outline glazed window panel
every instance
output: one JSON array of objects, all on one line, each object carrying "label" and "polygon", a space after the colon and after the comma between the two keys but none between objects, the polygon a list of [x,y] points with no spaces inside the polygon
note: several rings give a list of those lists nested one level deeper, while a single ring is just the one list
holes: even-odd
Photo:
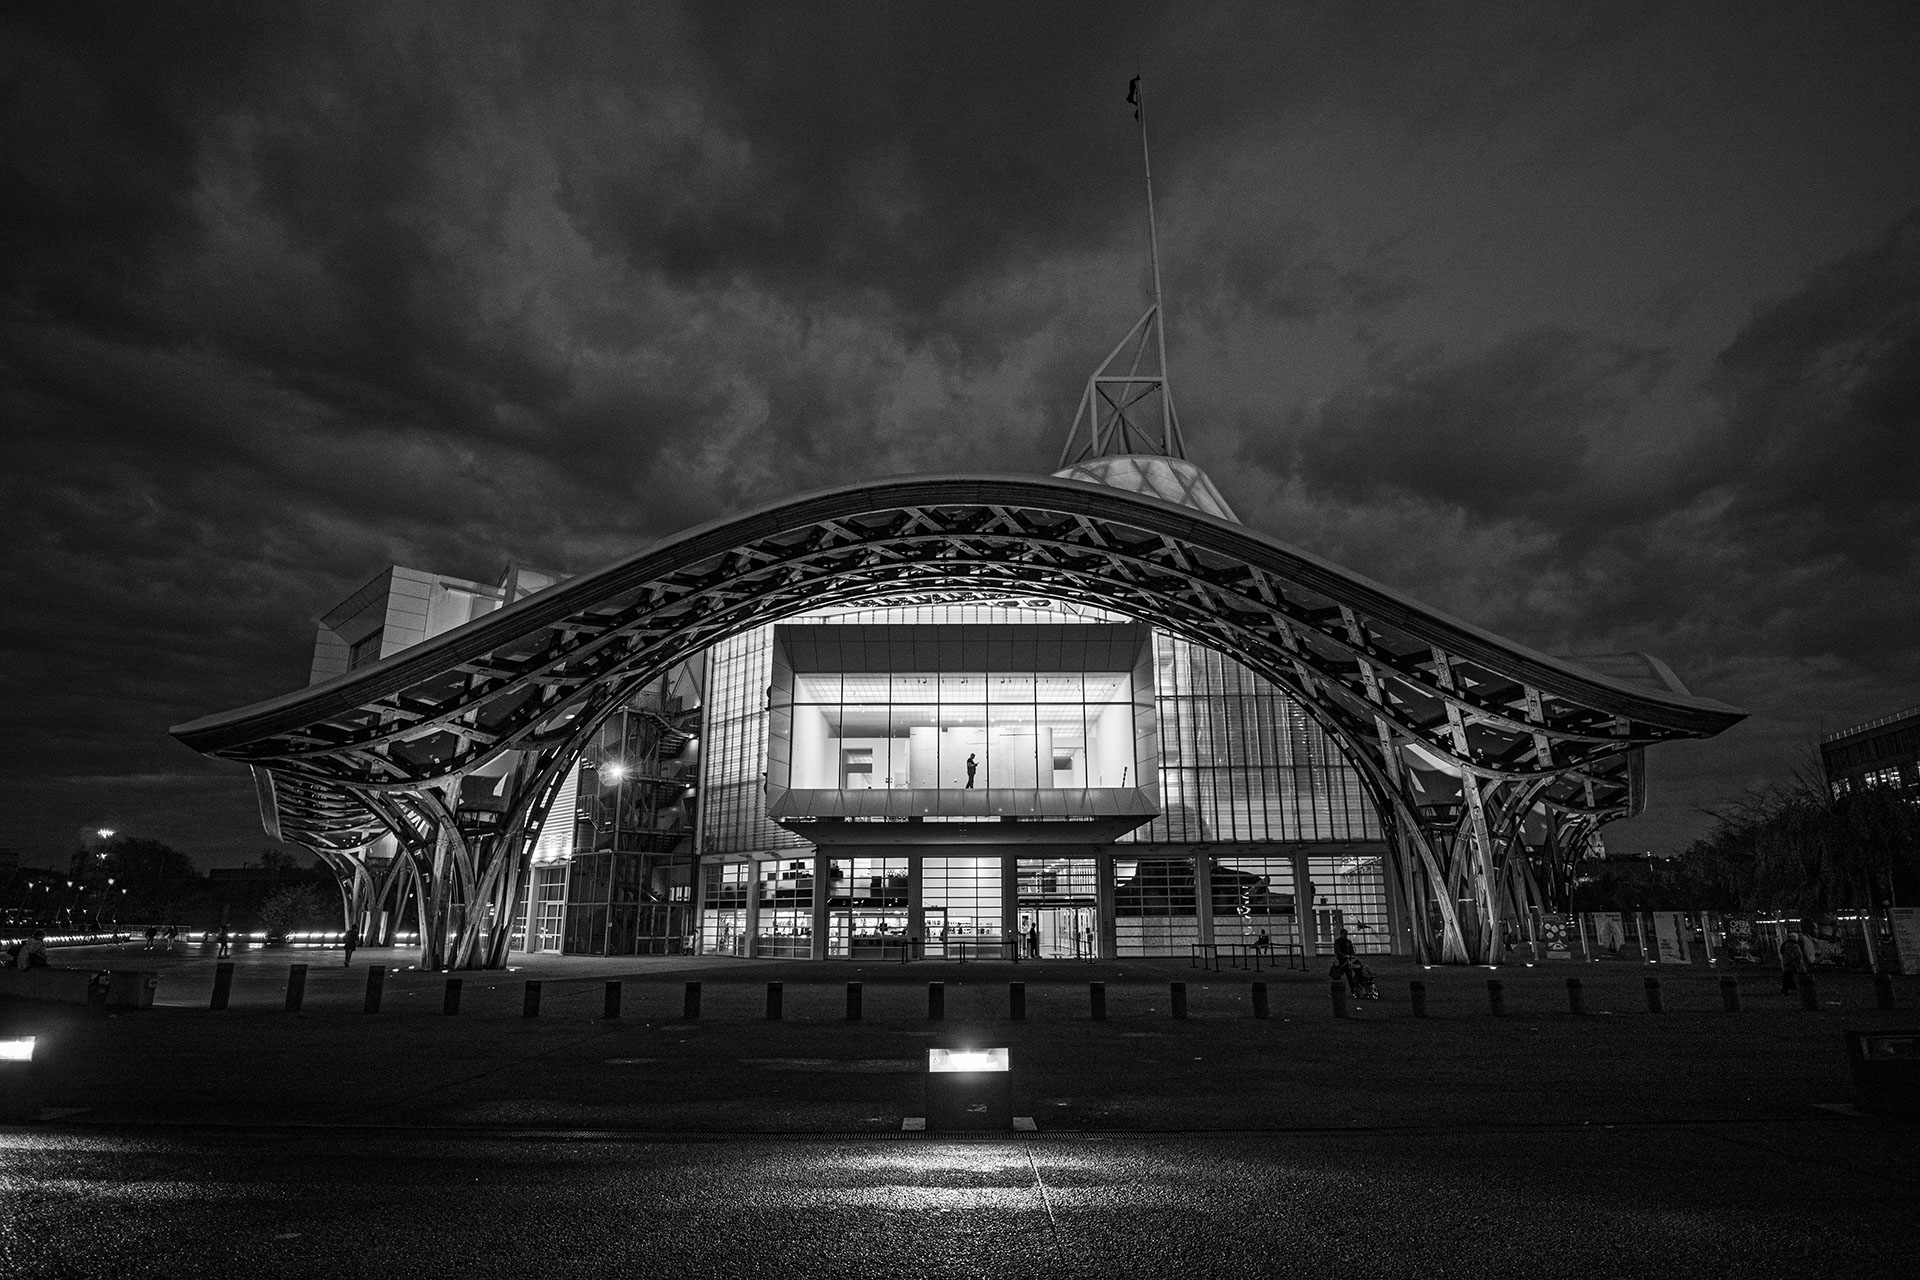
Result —
[{"label": "glazed window panel", "polygon": [[1000,955],[1003,941],[1002,860],[999,856],[973,857],[930,856],[922,858],[922,898],[926,924],[926,955],[952,958]]},{"label": "glazed window panel", "polygon": [[1282,690],[1226,656],[1163,633],[1155,633],[1163,812],[1154,822],[1122,838],[1123,843],[1201,842],[1219,840],[1380,840],[1378,817],[1353,771],[1328,738]]},{"label": "glazed window panel", "polygon": [[1267,945],[1277,949],[1294,949],[1299,944],[1291,857],[1231,856],[1215,859],[1211,874],[1215,942],[1249,946],[1260,945],[1263,933]]},{"label": "glazed window panel", "polygon": [[1378,855],[1348,857],[1309,857],[1308,864],[1314,895],[1314,906],[1321,936],[1329,944],[1343,926],[1361,954],[1387,954],[1393,949],[1387,909],[1384,860]]}]

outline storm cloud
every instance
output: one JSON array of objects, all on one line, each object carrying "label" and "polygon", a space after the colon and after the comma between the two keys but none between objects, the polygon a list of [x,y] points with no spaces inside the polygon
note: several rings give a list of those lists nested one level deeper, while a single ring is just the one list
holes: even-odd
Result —
[{"label": "storm cloud", "polygon": [[173,745],[166,725],[285,691],[304,680],[314,617],[391,561],[485,578],[509,562],[581,572],[692,523],[857,476],[970,469],[1049,471],[1086,373],[1144,306],[1145,230],[1128,78],[1147,78],[1176,392],[1193,450],[1249,522],[1528,643],[1565,653],[1649,648],[1700,691],[1757,712],[1725,740],[1655,753],[1655,809],[1617,838],[1668,849],[1700,826],[1697,808],[1792,764],[1817,730],[1920,701],[1914,663],[1920,203],[1914,14],[1903,5],[1757,6],[1715,13],[1634,5],[1209,6],[1202,17],[1146,5],[22,6],[0,15],[0,410],[8,451],[0,497],[4,840],[34,862],[63,859],[79,828],[103,823],[232,862],[260,844],[246,777]]}]

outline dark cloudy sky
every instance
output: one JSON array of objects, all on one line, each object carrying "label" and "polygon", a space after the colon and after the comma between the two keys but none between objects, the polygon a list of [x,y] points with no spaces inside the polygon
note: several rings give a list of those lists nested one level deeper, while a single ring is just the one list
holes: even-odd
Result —
[{"label": "dark cloudy sky", "polygon": [[1142,307],[1145,239],[1126,79],[1143,67],[1152,111],[1175,383],[1192,447],[1248,523],[1552,652],[1654,651],[1699,691],[1755,713],[1721,740],[1655,752],[1650,816],[1614,830],[1614,847],[1674,850],[1705,823],[1697,809],[1799,764],[1819,731],[1920,701],[1920,87],[1920,23],[1912,3],[1002,4],[6,5],[0,13],[0,421],[5,430],[0,840],[34,862],[63,860],[84,824],[162,837],[214,865],[262,846],[246,776],[173,745],[166,726],[302,685],[317,614],[390,562],[485,577],[509,561],[584,571],[694,522],[847,478],[942,469],[1051,470],[1083,377]]}]

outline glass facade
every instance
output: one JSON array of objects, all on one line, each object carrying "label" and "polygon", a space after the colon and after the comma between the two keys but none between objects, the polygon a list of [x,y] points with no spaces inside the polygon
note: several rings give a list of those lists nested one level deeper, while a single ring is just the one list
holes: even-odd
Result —
[{"label": "glass facade", "polygon": [[929,856],[922,858],[922,893],[926,924],[926,957],[955,959],[998,958],[1004,955],[1002,884],[1002,857],[994,856]]},{"label": "glass facade", "polygon": [[1136,773],[1131,673],[942,672],[796,674],[793,706],[791,786],[830,790],[908,789],[927,790],[999,789],[1076,790],[1125,787]]},{"label": "glass facade", "polygon": [[1098,954],[1098,860],[1091,857],[1051,856],[1017,858],[1017,893],[1018,915],[1015,940],[1024,956],[1043,959],[1092,958]]},{"label": "glass facade", "polygon": [[1264,942],[1278,951],[1299,947],[1292,858],[1285,856],[1227,856],[1214,859],[1211,872],[1214,942],[1252,947]]},{"label": "glass facade", "polygon": [[701,936],[701,951],[705,954],[744,956],[748,955],[747,920],[748,893],[752,887],[752,864],[746,862],[708,863],[703,869]]},{"label": "glass facade", "polygon": [[[841,796],[848,822],[895,819],[862,816],[883,792],[949,796],[1012,789],[1039,796],[1042,814],[1049,794],[1115,794],[1144,774],[1159,814],[1098,857],[995,846],[977,854],[918,834],[925,855],[909,860],[897,845],[857,858],[845,844],[832,848],[823,886],[824,955],[894,957],[918,919],[927,958],[1001,957],[1013,949],[1051,959],[1105,954],[1180,956],[1200,940],[1297,950],[1305,923],[1322,954],[1343,926],[1364,953],[1391,950],[1382,836],[1367,793],[1333,743],[1288,695],[1223,654],[1156,630],[1130,672],[1122,661],[1070,670],[902,663],[875,648],[830,670],[826,632],[791,652],[770,624],[718,645],[709,653],[698,842],[702,855],[750,859],[705,867],[702,949],[723,954],[802,958],[815,954],[814,847],[768,816],[768,795]],[[1009,600],[1003,603],[828,611],[779,624],[881,628],[1126,622],[1101,611]],[[1304,855],[1313,887],[1312,909],[1295,902],[1294,863]],[[1101,867],[1111,868],[1109,941],[1102,940]],[[1211,902],[1200,902],[1194,858],[1210,857]],[[926,807],[924,824],[975,820]],[[1110,751],[1100,721],[1116,711]],[[786,808],[784,814],[836,811]]]},{"label": "glass facade", "polygon": [[808,958],[812,955],[814,878],[812,856],[784,859],[753,864],[758,894],[757,925],[752,954],[764,958]]},{"label": "glass facade", "polygon": [[762,851],[808,848],[804,840],[768,819],[764,787],[769,727],[767,701],[772,665],[772,626],[757,628],[716,645],[710,650],[702,743],[706,774],[700,797],[699,847],[703,853]]},{"label": "glass facade", "polygon": [[[1283,692],[1224,655],[1158,631],[1153,635],[1162,816],[1122,840],[1153,844],[1380,840],[1380,824],[1358,778],[1325,733]],[[710,656],[700,846],[707,853],[801,849],[805,841],[768,819],[764,786],[769,735],[768,694],[773,665],[771,625],[716,645]],[[907,749],[896,755],[895,727],[889,718],[886,741],[827,747],[827,724],[812,724],[814,751],[807,781],[854,788],[896,785],[903,764],[912,783],[912,724],[902,723]],[[791,624],[1010,624],[1119,621],[1113,614],[1008,606],[922,606],[841,612],[791,619]],[[978,747],[963,751],[932,748],[935,784],[965,786],[965,755],[976,756],[975,786],[983,786]],[[1071,751],[1043,761],[1038,734],[1042,706],[1037,682],[1031,714],[1036,781],[1062,758],[1070,763],[1054,777],[1073,779]],[[849,704],[842,686],[839,703],[810,692],[808,705],[862,708],[868,730],[877,730],[866,691]],[[930,700],[900,705],[930,708],[934,721],[916,727],[940,731],[938,690]],[[1081,765],[1092,784],[1101,779],[1084,746]],[[1026,741],[1016,736],[1014,757],[1026,759]],[[987,732],[990,722],[952,726]],[[1025,714],[1004,724],[1023,730]],[[843,760],[830,754],[835,750],[856,752]],[[1003,713],[1011,717],[1017,704],[1009,700]],[[1100,704],[1083,693],[1085,707]]]},{"label": "glass facade", "polygon": [[692,951],[691,856],[653,856],[610,851],[574,855],[568,886],[564,949],[569,954],[619,955],[676,954]]},{"label": "glass facade", "polygon": [[1330,949],[1340,929],[1345,928],[1359,953],[1384,954],[1392,951],[1392,935],[1388,911],[1384,856],[1377,854],[1346,857],[1313,856],[1307,859],[1313,889],[1316,924],[1322,949]]},{"label": "glass facade", "polygon": [[907,945],[909,898],[909,861],[908,857],[836,858],[829,862],[829,956],[837,957],[900,959]]},{"label": "glass facade", "polygon": [[1334,840],[1381,840],[1378,818],[1358,778],[1333,743],[1291,698],[1229,657],[1164,633],[1155,633],[1156,699],[1160,722],[1160,778],[1164,816],[1123,839],[1151,843]]},{"label": "glass facade", "polygon": [[1117,955],[1185,955],[1200,939],[1195,869],[1190,857],[1115,859],[1115,931]]}]

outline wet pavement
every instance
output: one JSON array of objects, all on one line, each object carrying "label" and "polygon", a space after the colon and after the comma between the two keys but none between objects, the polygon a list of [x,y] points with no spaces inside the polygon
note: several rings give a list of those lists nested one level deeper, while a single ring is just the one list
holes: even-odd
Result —
[{"label": "wet pavement", "polygon": [[0,1247],[8,1275],[37,1276],[759,1276],[1676,1276],[1715,1275],[1754,1269],[1794,1275],[1910,1276],[1916,1243],[1911,1136],[1811,1119],[1761,1124],[1511,1132],[1363,1132],[1192,1137],[1117,1135],[964,1141],[865,1137],[667,1141],[598,1137],[456,1137],[388,1133],[0,1132],[5,1210]]},{"label": "wet pavement", "polygon": [[[1647,1011],[1640,964],[1503,969],[1506,1017],[1491,1015],[1483,971],[1380,962],[1382,998],[1334,1019],[1325,974],[1204,972],[1177,962],[927,965],[539,958],[518,973],[465,975],[461,1013],[441,1014],[445,977],[364,950],[343,970],[338,953],[243,953],[229,1010],[208,1010],[212,957],[156,958],[162,1006],[140,1013],[0,1001],[0,1025],[42,1036],[34,1123],[0,1127],[0,1274],[96,1276],[985,1275],[1688,1275],[1758,1267],[1854,1275],[1914,1275],[1920,1126],[1851,1114],[1843,1028],[1912,1028],[1920,1016],[1878,1009],[1864,974],[1824,979],[1819,1010],[1808,1013],[1765,972],[1743,973],[1744,1009],[1724,1011],[1714,969],[1662,970],[1664,1013]],[[927,1047],[1009,1045],[1016,1113],[1035,1117],[1038,1134],[950,1138],[901,1133],[904,1118],[922,1113]],[[362,1013],[368,960],[396,966],[379,1015]],[[284,1011],[288,962],[310,962],[306,1007]],[[1108,1020],[1089,1017],[1087,980],[1108,983]],[[927,1019],[927,980],[946,983],[947,1019]],[[702,981],[702,1017],[680,1018],[686,980]],[[1565,977],[1583,978],[1588,1016],[1567,1010]],[[622,1017],[602,1017],[606,980],[622,981]],[[846,1022],[846,981],[863,983],[862,1021]],[[526,978],[543,982],[541,1015],[522,1017]],[[766,1020],[766,981],[783,982],[783,1019]],[[1010,1019],[1008,982],[1026,983],[1027,1019]],[[1252,979],[1267,982],[1272,1018],[1253,1017]],[[87,965],[140,967],[136,953],[88,955]],[[1427,983],[1429,1018],[1411,1016],[1411,980]],[[1190,1017],[1169,1016],[1173,981],[1186,982]]]}]

